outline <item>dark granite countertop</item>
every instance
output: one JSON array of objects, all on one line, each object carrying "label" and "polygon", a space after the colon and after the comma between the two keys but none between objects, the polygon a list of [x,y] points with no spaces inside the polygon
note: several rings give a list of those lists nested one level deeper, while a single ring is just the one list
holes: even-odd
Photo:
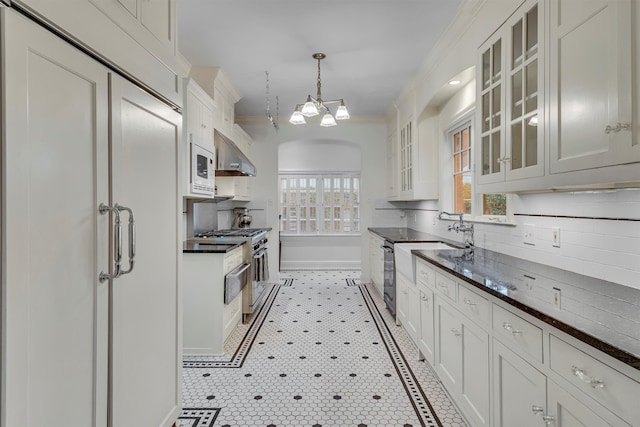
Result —
[{"label": "dark granite countertop", "polygon": [[[441,250],[411,250],[412,254],[517,308],[578,339],[636,369],[640,370],[640,290],[625,286],[476,247],[470,256],[464,249]],[[554,295],[560,290],[559,309],[554,303]]]},{"label": "dark granite countertop", "polygon": [[218,244],[195,242],[187,240],[183,242],[183,253],[227,253],[244,244],[244,242],[233,244]]}]

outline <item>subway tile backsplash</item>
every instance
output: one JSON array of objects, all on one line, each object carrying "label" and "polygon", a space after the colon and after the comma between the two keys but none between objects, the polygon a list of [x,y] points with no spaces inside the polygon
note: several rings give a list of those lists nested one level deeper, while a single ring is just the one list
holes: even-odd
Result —
[{"label": "subway tile backsplash", "polygon": [[[475,223],[475,242],[477,246],[585,275],[635,288],[640,289],[640,189],[622,189],[614,190],[515,195],[513,201],[515,226]],[[396,212],[395,227],[401,210],[406,210],[406,227],[460,241],[462,236],[446,230],[451,221],[441,221],[437,219],[439,208],[435,202],[413,202],[404,204]],[[523,224],[535,225],[534,245],[523,244]],[[552,246],[552,227],[560,227],[560,247]],[[374,221],[374,226],[387,226],[382,222]]]}]

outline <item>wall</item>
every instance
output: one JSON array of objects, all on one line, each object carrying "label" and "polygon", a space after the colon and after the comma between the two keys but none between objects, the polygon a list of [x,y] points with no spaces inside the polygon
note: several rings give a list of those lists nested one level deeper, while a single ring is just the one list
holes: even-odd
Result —
[{"label": "wall", "polygon": [[[278,146],[287,142],[305,140],[337,140],[348,141],[359,146],[361,154],[361,230],[365,230],[358,236],[362,276],[363,281],[369,281],[368,250],[368,237],[367,228],[372,226],[374,207],[377,203],[384,203],[385,174],[380,172],[386,169],[386,127],[382,119],[375,118],[370,120],[352,118],[348,121],[339,122],[337,126],[329,128],[322,128],[315,122],[297,126],[291,125],[287,122],[281,123],[278,131],[265,121],[243,121],[242,126],[254,139],[251,158],[258,171],[252,190],[254,203],[264,203],[266,226],[272,227],[276,232],[279,228],[278,213]],[[269,248],[270,271],[274,273],[278,271],[278,248],[276,244],[271,244]],[[277,239],[272,231],[272,243]],[[271,276],[275,280],[276,274]]]}]

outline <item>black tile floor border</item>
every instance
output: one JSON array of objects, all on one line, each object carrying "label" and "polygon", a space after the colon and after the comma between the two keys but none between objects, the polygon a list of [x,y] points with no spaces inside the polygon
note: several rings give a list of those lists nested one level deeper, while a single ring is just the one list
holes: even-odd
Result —
[{"label": "black tile floor border", "polygon": [[361,283],[360,279],[354,278],[346,278],[345,281],[346,279],[347,286],[359,286]]},{"label": "black tile floor border", "polygon": [[409,365],[377,307],[373,301],[368,289],[363,285],[358,285],[367,306],[382,338],[388,353],[401,380],[404,386],[408,396],[423,426],[443,426],[436,414],[432,406]]},{"label": "black tile floor border", "polygon": [[[183,360],[183,369],[194,368],[238,368],[242,367],[245,360],[248,355],[252,345],[266,318],[276,297],[281,285],[274,285],[269,292],[264,303],[261,308],[258,314],[254,319],[249,329],[240,342],[240,344],[230,359],[225,361],[203,359],[199,360],[189,359]],[[292,286],[290,284],[283,286]]]}]

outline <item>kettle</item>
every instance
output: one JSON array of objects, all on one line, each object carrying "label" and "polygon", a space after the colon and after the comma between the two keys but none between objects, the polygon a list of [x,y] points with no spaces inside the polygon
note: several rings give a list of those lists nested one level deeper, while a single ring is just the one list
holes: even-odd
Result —
[{"label": "kettle", "polygon": [[250,216],[247,208],[234,208],[233,213],[235,214],[235,218],[234,223],[232,228],[249,228],[252,220],[251,214]]}]

